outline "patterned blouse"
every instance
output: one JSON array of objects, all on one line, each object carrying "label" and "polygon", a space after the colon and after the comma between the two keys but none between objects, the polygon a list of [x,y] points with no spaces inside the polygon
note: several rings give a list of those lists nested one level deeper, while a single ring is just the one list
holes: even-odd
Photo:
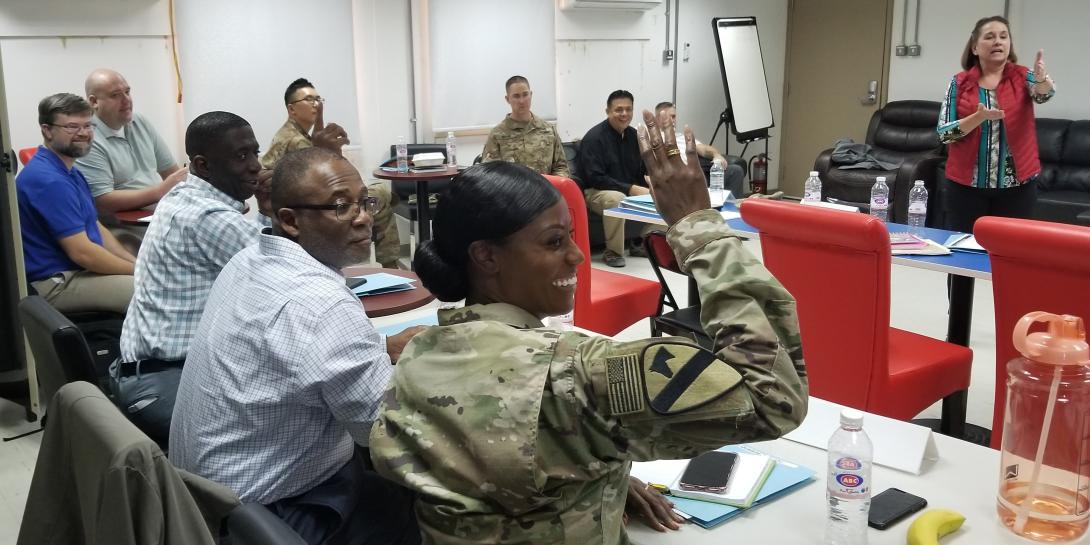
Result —
[{"label": "patterned blouse", "polygon": [[[972,187],[981,188],[1006,188],[1019,185],[1015,175],[1013,155],[1008,153],[1008,149],[1005,126],[1002,120],[987,120],[979,126],[978,130],[982,131],[976,168],[973,170]],[[941,106],[937,129],[941,143],[946,144],[962,138],[965,134],[960,128],[957,113],[957,83],[955,75],[951,80]],[[1032,91],[1036,82],[1033,71],[1028,71],[1026,77],[1026,84],[1035,103],[1040,104],[1048,101],[1055,93],[1055,85],[1047,94],[1037,94]],[[979,87],[979,102],[989,108],[999,108],[996,90]]]}]

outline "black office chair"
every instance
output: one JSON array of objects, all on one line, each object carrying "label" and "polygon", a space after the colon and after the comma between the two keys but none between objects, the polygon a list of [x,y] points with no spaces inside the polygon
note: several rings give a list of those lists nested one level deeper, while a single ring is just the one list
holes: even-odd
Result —
[{"label": "black office chair", "polygon": [[[55,419],[43,435],[37,466],[33,475],[20,528],[19,543],[35,543],[47,541],[82,542],[96,537],[95,527],[103,524],[134,525],[154,524],[157,518],[172,516],[171,524],[183,525],[194,543],[218,543],[223,528],[227,533],[225,543],[236,545],[304,545],[305,541],[285,522],[262,505],[253,503],[242,504],[231,489],[206,479],[160,464],[167,456],[145,434],[131,424],[105,396],[91,384],[81,381],[63,386],[50,402],[49,413]],[[112,520],[104,517],[102,495],[108,492],[115,501],[123,495],[105,473],[140,472],[143,486],[133,486],[124,490],[124,499],[141,507],[142,520]],[[60,504],[76,513],[76,523],[60,524],[59,511],[35,507]],[[69,445],[94,445],[98,451],[91,455]],[[79,524],[81,517],[92,525]],[[157,471],[146,472],[148,467],[155,467]]]},{"label": "black office chair", "polygon": [[[61,313],[78,328],[91,352],[96,376],[103,376],[107,374],[110,364],[120,357],[120,340],[124,318],[123,314],[105,311],[82,311]],[[27,292],[31,297],[40,295],[31,283],[27,282]]]},{"label": "black office chair", "polygon": [[97,385],[105,392],[105,375],[97,372],[92,353],[79,328],[39,295],[31,295],[19,301],[19,315],[35,361],[36,372],[42,400],[50,400],[63,385],[77,381],[84,381]]},{"label": "black office chair", "polygon": [[[648,258],[653,270],[658,278],[662,288],[657,311],[651,318],[651,330],[653,336],[671,335],[690,338],[705,348],[713,349],[712,339],[704,332],[700,319],[700,304],[680,308],[668,285],[662,272],[664,268],[676,274],[687,276],[680,268],[675,255],[667,242],[665,233],[661,231],[654,231],[647,234],[643,241]],[[673,310],[664,312],[666,306]]]}]

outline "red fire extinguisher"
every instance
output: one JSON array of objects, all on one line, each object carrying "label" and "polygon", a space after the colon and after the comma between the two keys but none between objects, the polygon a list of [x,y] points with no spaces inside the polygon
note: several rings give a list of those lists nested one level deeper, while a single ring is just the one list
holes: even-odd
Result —
[{"label": "red fire extinguisher", "polygon": [[767,194],[768,163],[768,156],[764,153],[759,153],[750,159],[749,165],[751,193]]}]

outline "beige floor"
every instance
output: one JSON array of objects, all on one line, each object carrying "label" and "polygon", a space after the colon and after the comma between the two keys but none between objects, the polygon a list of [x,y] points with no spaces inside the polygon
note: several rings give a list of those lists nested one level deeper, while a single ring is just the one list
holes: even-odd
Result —
[{"label": "beige floor", "polygon": [[[937,338],[944,338],[947,324],[945,275],[928,271],[894,266],[892,272],[891,307],[891,325]],[[974,353],[972,384],[968,401],[968,422],[990,428],[995,365],[993,324],[994,315],[990,282],[977,280],[973,313],[972,346]],[[0,545],[15,543],[41,436],[36,435],[0,444]],[[22,408],[0,398],[0,436],[6,437],[33,429],[38,425],[24,421]],[[427,307],[393,317],[375,319],[375,324],[380,327],[420,317],[434,311],[439,303],[433,303]],[[654,280],[650,264],[644,259],[629,258],[625,269],[612,269]],[[625,340],[649,336],[648,320],[644,319],[624,331],[616,337]],[[685,295],[686,283],[682,277],[667,279],[675,294]],[[920,416],[938,418],[940,412],[938,403]],[[755,242],[746,242],[746,247],[759,255],[759,245]],[[605,268],[597,256],[594,261],[594,266]]]}]

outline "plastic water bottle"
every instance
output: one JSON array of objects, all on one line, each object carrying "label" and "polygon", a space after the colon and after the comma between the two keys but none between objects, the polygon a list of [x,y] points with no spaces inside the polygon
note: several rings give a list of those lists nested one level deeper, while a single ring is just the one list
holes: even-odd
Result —
[{"label": "plastic water bottle", "polygon": [[925,187],[923,180],[916,180],[913,187],[909,192],[908,213],[908,217],[907,222],[909,226],[915,228],[924,227],[926,221],[928,193]]},{"label": "plastic water bottle", "polygon": [[810,202],[821,202],[822,198],[822,184],[817,171],[810,171],[804,186],[804,194],[803,201]]},{"label": "plastic water bottle", "polygon": [[868,520],[871,492],[871,472],[873,449],[870,439],[862,428],[863,415],[859,410],[844,408],[840,416],[840,426],[830,438],[828,448],[827,498],[828,513],[825,537],[825,545],[866,545]]},{"label": "plastic water bottle", "polygon": [[720,160],[716,159],[712,163],[709,173],[709,194],[713,207],[717,204],[722,205],[724,199],[725,177],[725,168]]},{"label": "plastic water bottle", "polygon": [[399,173],[408,173],[408,157],[407,146],[404,137],[398,137],[396,145],[397,169]]},{"label": "plastic water bottle", "polygon": [[884,222],[888,222],[889,192],[885,177],[879,176],[876,181],[871,190],[870,201],[870,214]]},{"label": "plastic water bottle", "polygon": [[456,155],[457,147],[455,135],[452,131],[448,131],[446,139],[446,151],[447,165],[450,167],[456,167],[457,165]]}]

